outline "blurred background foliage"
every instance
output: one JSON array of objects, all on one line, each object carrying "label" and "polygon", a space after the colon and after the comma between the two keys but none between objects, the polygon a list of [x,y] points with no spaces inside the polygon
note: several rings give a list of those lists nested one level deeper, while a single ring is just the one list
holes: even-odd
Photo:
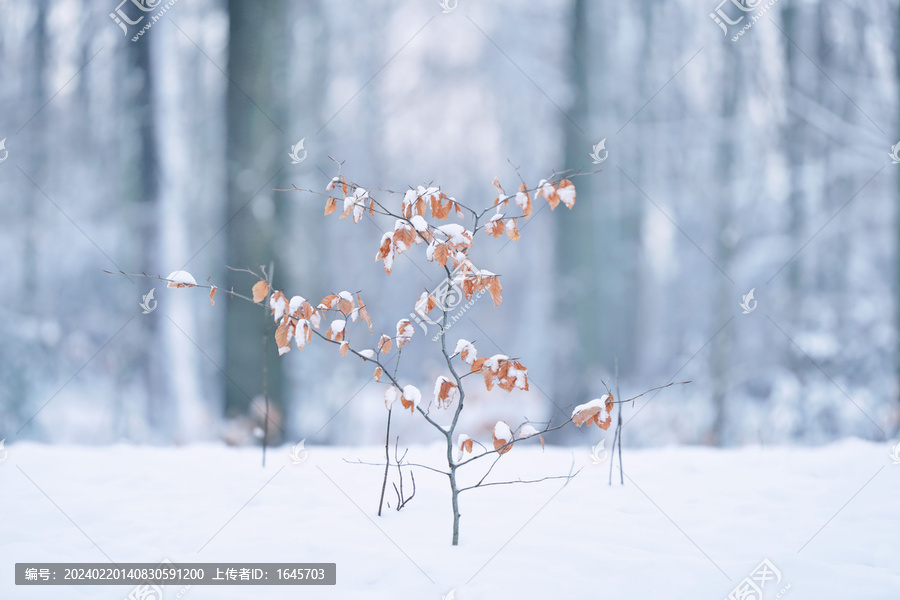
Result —
[{"label": "blurred background foliage", "polygon": [[[418,249],[399,258],[390,278],[373,259],[382,233],[394,224],[370,218],[357,225],[322,216],[322,198],[280,190],[296,186],[321,190],[337,170],[365,188],[400,190],[431,182],[472,207],[491,204],[495,175],[509,189],[567,170],[599,173],[577,177],[578,197],[574,210],[536,210],[517,243],[484,239],[471,253],[477,265],[503,275],[504,303],[477,302],[447,336],[475,340],[482,355],[505,352],[530,366],[531,393],[487,393],[473,381],[468,430],[484,434],[496,418],[566,419],[572,406],[602,394],[618,363],[623,397],[678,379],[694,382],[624,406],[626,443],[821,443],[848,435],[883,440],[898,431],[897,292],[898,180],[888,152],[898,139],[898,10],[894,2],[779,1],[735,42],[709,17],[717,8],[736,19],[735,5],[702,0],[606,2],[532,0],[485,3],[463,0],[448,14],[434,1],[352,2],[179,0],[169,7],[153,0],[106,4],[81,0],[0,1],[0,133],[9,156],[0,166],[0,256],[6,285],[0,291],[0,437],[91,443],[119,441],[178,443],[213,440],[253,444],[263,402],[263,360],[267,360],[273,443],[309,438],[319,443],[372,443],[382,436],[384,408],[369,368],[320,343],[278,358],[268,315],[256,307],[219,296],[213,308],[203,292],[165,289],[163,282],[103,274],[103,269],[164,275],[179,268],[246,294],[253,277],[226,269],[275,264],[274,287],[315,300],[341,290],[361,290],[380,331],[391,332],[422,291],[440,283],[440,273]],[[402,379],[428,392],[441,369],[436,345],[419,331],[400,364]],[[394,425],[405,441],[425,440],[412,416]],[[144,316],[138,302],[153,287],[158,309]],[[575,430],[553,441],[581,443],[598,434]],[[308,156],[294,165],[287,152],[302,138]],[[609,156],[597,166],[588,154],[603,139]],[[739,302],[753,288],[758,309],[744,315]],[[144,21],[119,26],[110,13]]]}]

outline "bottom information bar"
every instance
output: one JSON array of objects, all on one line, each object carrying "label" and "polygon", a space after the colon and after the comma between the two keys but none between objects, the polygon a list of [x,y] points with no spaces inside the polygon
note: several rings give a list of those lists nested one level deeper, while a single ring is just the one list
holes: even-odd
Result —
[{"label": "bottom information bar", "polygon": [[15,563],[15,585],[146,585],[150,586],[183,585],[336,585],[336,563],[175,563],[167,560],[160,563]]}]

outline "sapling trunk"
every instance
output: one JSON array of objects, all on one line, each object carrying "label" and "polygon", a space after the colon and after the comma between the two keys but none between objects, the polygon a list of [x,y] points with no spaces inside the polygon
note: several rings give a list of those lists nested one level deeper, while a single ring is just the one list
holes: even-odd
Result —
[{"label": "sapling trunk", "polygon": [[391,419],[391,409],[388,409],[388,413],[385,438],[385,458],[386,460],[383,481],[379,503],[378,516],[382,516],[382,511],[384,500],[385,491],[389,473],[390,462],[389,451],[389,442]]}]

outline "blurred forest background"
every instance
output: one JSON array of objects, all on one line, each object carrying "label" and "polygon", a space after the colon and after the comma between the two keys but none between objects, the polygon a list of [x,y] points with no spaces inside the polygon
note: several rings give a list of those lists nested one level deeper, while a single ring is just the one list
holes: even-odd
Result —
[{"label": "blurred forest background", "polygon": [[[279,358],[271,337],[271,318],[255,306],[218,296],[214,307],[201,290],[168,290],[161,281],[104,274],[103,269],[166,275],[177,268],[247,294],[254,278],[228,269],[275,263],[274,287],[315,300],[341,290],[361,290],[380,331],[392,332],[422,291],[440,283],[440,272],[416,250],[399,259],[390,278],[373,259],[386,223],[368,219],[359,225],[322,216],[323,198],[278,190],[293,185],[322,190],[342,160],[344,175],[368,189],[402,189],[431,182],[473,207],[492,203],[494,176],[513,190],[520,174],[531,185],[557,170],[602,171],[574,178],[579,194],[574,210],[536,211],[517,243],[484,239],[472,252],[477,265],[503,275],[504,303],[477,302],[447,335],[475,340],[481,354],[507,353],[529,365],[532,392],[508,395],[471,384],[471,431],[486,431],[497,418],[565,419],[572,406],[602,394],[618,363],[623,398],[671,381],[694,381],[624,406],[626,444],[821,443],[847,435],[886,440],[898,431],[898,176],[889,154],[899,139],[900,8],[895,1],[779,0],[735,42],[731,38],[749,19],[723,30],[709,14],[752,15],[712,0],[446,2],[446,14],[436,0],[375,2],[178,0],[135,41],[131,41],[165,3],[68,0],[0,1],[0,134],[8,154],[0,166],[0,252],[5,284],[0,290],[0,437],[78,443],[225,441],[258,444],[264,356],[268,356],[268,392],[275,416],[271,442],[376,443],[383,437],[384,407],[370,368],[318,343]],[[418,329],[400,376],[429,394],[440,367],[437,344]],[[409,415],[395,424],[403,442],[424,441],[418,421]],[[573,430],[553,440],[562,443],[592,442],[597,433]],[[138,305],[152,287],[159,307],[148,315]],[[609,157],[597,166],[588,154],[603,139]],[[293,165],[288,151],[302,138],[307,158]],[[739,303],[752,288],[757,309],[745,315]],[[142,22],[118,24],[110,13]]]}]

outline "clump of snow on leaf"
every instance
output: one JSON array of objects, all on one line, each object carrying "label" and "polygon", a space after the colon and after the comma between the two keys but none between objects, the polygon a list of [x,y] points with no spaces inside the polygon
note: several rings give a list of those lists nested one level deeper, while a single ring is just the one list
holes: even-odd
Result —
[{"label": "clump of snow on leaf", "polygon": [[572,421],[579,427],[583,424],[588,424],[595,423],[599,428],[607,430],[611,423],[611,419],[610,410],[613,405],[614,400],[612,394],[605,394],[600,398],[596,399],[584,404],[576,406],[572,414]]},{"label": "clump of snow on leaf", "polygon": [[419,389],[412,385],[405,385],[401,397],[401,404],[405,410],[407,407],[412,413],[418,407],[421,401],[421,393]]},{"label": "clump of snow on leaf", "polygon": [[411,341],[415,330],[410,320],[406,319],[401,319],[397,324],[396,330],[397,332],[396,339],[397,347],[399,348]]},{"label": "clump of snow on leaf", "polygon": [[510,358],[506,355],[502,354],[497,354],[492,356],[485,361],[483,365],[484,367],[489,369],[495,373],[498,371],[500,362],[508,360]]},{"label": "clump of snow on leaf", "polygon": [[530,424],[526,424],[521,427],[519,433],[520,438],[526,438],[531,437],[538,434],[540,432]]},{"label": "clump of snow on leaf", "polygon": [[455,354],[459,354],[462,360],[467,364],[471,366],[477,358],[477,351],[473,344],[467,340],[462,338],[458,340],[454,353]]},{"label": "clump of snow on leaf", "polygon": [[493,429],[493,433],[494,437],[501,440],[508,441],[512,440],[513,436],[511,430],[507,424],[502,421],[498,421]]},{"label": "clump of snow on leaf", "polygon": [[269,305],[273,312],[274,321],[279,321],[284,317],[286,309],[288,308],[288,304],[286,298],[282,292],[275,292],[270,298]]},{"label": "clump of snow on leaf", "polygon": [[170,280],[166,287],[173,288],[181,288],[185,287],[196,286],[197,283],[193,276],[188,272],[181,270],[176,270],[168,275],[165,279]]},{"label": "clump of snow on leaf", "polygon": [[384,397],[384,401],[386,409],[391,410],[394,403],[401,398],[401,391],[393,386],[389,386],[385,391]]},{"label": "clump of snow on leaf", "polygon": [[499,454],[504,454],[512,448],[513,435],[511,430],[507,424],[502,421],[498,421],[493,429],[493,441],[494,449],[498,451]]}]

